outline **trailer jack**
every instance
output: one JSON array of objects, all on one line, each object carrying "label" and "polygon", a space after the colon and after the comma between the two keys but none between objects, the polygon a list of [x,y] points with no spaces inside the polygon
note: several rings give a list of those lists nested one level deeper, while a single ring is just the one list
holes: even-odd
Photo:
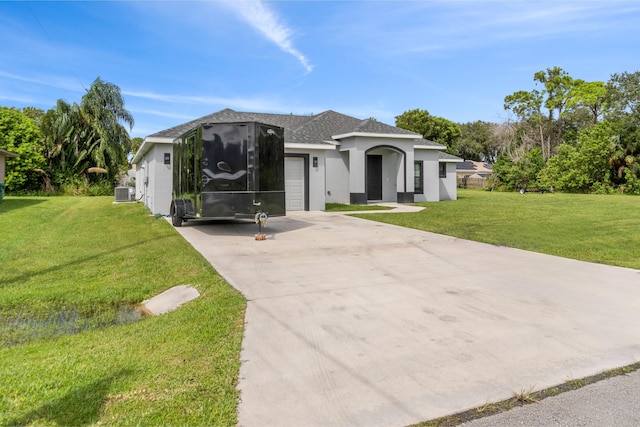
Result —
[{"label": "trailer jack", "polygon": [[266,235],[263,231],[263,228],[267,228],[266,227],[268,216],[266,213],[262,212],[257,212],[255,216],[255,221],[257,225],[258,223],[258,233],[254,236],[256,241],[257,240],[266,240]]}]

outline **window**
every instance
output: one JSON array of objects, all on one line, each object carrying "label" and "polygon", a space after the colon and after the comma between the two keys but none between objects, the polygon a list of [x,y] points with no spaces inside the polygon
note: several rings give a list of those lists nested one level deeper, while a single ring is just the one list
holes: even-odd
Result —
[{"label": "window", "polygon": [[442,178],[446,178],[447,174],[447,163],[441,162],[439,165],[439,177]]},{"label": "window", "polygon": [[424,190],[423,185],[424,180],[423,173],[423,161],[415,161],[414,164],[414,193],[419,194],[423,194]]}]

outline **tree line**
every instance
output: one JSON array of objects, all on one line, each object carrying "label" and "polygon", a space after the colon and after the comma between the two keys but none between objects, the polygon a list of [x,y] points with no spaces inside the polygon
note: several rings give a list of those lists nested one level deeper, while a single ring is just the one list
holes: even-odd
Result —
[{"label": "tree line", "polygon": [[40,191],[79,194],[112,194],[114,185],[121,174],[128,170],[128,157],[132,150],[132,142],[125,124],[131,130],[134,123],[133,115],[125,108],[119,87],[97,78],[83,96],[79,104],[58,100],[55,106],[46,112],[33,107],[18,109],[11,107],[0,107],[0,148],[17,153],[21,157],[10,159],[7,167],[5,184],[8,191],[14,193],[27,193]]},{"label": "tree line", "polygon": [[504,108],[511,116],[502,124],[481,121],[459,124],[443,118],[430,115],[428,111],[419,109],[407,111],[396,117],[396,126],[420,133],[423,137],[447,146],[447,152],[466,159],[494,163],[491,188],[516,189],[526,187],[552,187],[560,191],[605,193],[618,191],[640,195],[640,72],[613,74],[607,82],[590,82],[574,78],[558,66],[534,73],[534,88],[529,91],[518,91],[504,97]]},{"label": "tree line", "polygon": [[[553,67],[533,74],[534,88],[529,91],[518,91],[504,97],[504,107],[511,117],[501,124],[481,121],[458,123],[432,115],[426,110],[416,109],[407,111],[396,117],[396,126],[422,134],[424,138],[443,144],[450,153],[466,159],[494,163],[491,188],[518,189],[524,187],[553,187],[559,191],[580,192],[622,192],[640,194],[640,72],[615,74],[606,82],[589,82],[574,78],[561,68]],[[118,86],[97,78],[83,96],[79,104],[60,100],[47,112],[31,107],[20,109],[0,106],[0,148],[18,153],[21,157],[8,160],[5,185],[10,193],[42,191],[86,194],[91,191],[110,195],[119,176],[128,170],[128,157],[141,141],[140,137],[131,139],[125,125],[131,130],[135,120],[126,108]]]}]

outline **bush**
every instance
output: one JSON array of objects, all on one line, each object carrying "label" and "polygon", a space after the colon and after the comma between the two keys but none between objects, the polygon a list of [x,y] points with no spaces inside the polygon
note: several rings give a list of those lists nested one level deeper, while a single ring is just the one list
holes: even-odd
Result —
[{"label": "bush", "polygon": [[94,182],[91,182],[83,177],[68,178],[61,186],[61,191],[63,195],[72,196],[108,196],[114,194],[114,185],[110,180],[106,179]]},{"label": "bush", "polygon": [[561,144],[558,148],[558,154],[550,159],[540,175],[541,181],[547,185],[552,185],[561,191],[574,192],[595,192],[603,194],[610,193],[612,190],[610,169],[608,163],[610,156],[610,148],[611,134],[610,127],[605,123],[600,123],[587,129],[581,130],[578,134],[578,140],[575,145],[567,144]]},{"label": "bush", "polygon": [[0,107],[0,148],[17,153],[20,157],[6,159],[6,192],[12,192],[35,191],[39,189],[41,178],[36,170],[44,167],[45,159],[41,151],[40,139],[41,135],[39,130],[33,119],[14,108]]},{"label": "bush", "polygon": [[544,165],[541,149],[537,147],[530,150],[521,158],[514,161],[510,160],[506,155],[502,155],[494,165],[493,170],[496,177],[504,189],[511,190],[527,187],[539,187],[538,176]]},{"label": "bush", "polygon": [[92,196],[109,196],[114,194],[114,185],[109,181],[104,180],[100,182],[91,184],[88,189],[87,195]]}]

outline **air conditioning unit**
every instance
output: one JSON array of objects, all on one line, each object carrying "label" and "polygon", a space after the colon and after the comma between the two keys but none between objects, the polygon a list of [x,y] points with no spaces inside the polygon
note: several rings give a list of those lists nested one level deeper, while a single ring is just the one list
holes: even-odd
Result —
[{"label": "air conditioning unit", "polygon": [[122,187],[116,187],[115,190],[115,202],[128,202],[133,200],[132,195],[132,194],[129,187],[124,186]]}]

